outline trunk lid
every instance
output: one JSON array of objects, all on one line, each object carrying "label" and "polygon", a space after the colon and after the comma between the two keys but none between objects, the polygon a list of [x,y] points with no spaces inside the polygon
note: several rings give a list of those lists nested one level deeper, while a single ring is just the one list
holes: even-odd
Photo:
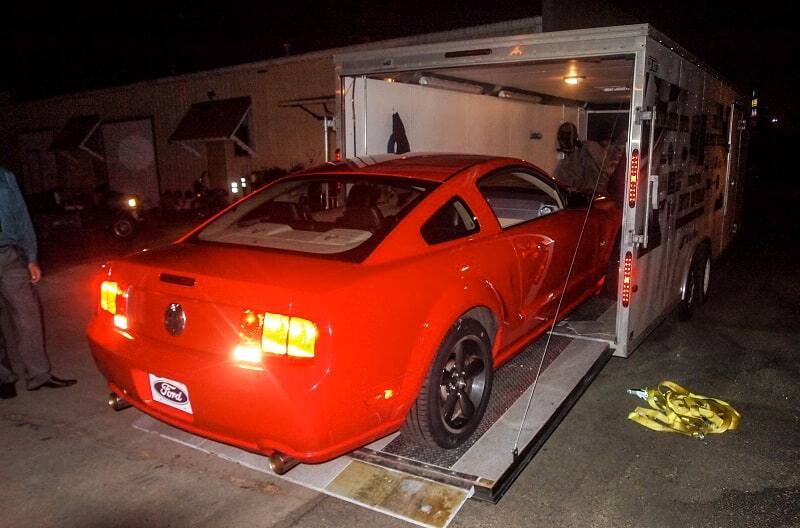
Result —
[{"label": "trunk lid", "polygon": [[[309,292],[319,294],[336,287],[338,277],[357,265],[330,260],[214,244],[182,243],[141,253],[131,258],[112,264],[112,278],[122,286],[131,288],[128,306],[130,331],[133,336],[140,335],[159,340],[177,347],[227,356],[237,344],[241,316],[244,309],[288,315],[307,315],[293,313],[294,297],[302,291],[306,299]],[[185,320],[184,329],[173,336],[166,326],[167,310],[174,304],[180,304]],[[320,308],[312,315],[320,326]]]}]

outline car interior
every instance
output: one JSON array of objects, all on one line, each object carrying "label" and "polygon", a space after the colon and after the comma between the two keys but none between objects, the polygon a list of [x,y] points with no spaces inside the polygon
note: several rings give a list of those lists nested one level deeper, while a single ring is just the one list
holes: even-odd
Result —
[{"label": "car interior", "polygon": [[563,208],[563,204],[555,188],[549,186],[534,175],[523,172],[509,172],[488,176],[479,182],[479,189],[495,214],[502,228],[506,228],[544,216],[551,214]]}]

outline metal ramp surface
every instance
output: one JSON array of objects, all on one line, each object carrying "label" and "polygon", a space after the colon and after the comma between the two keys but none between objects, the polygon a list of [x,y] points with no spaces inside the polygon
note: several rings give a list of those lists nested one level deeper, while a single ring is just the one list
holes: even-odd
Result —
[{"label": "metal ramp surface", "polygon": [[555,326],[552,334],[563,337],[596,341],[606,343],[614,349],[616,342],[617,301],[597,296],[593,296],[579,306],[564,319]]},{"label": "metal ramp surface", "polygon": [[551,340],[528,415],[522,428],[516,455],[514,451],[515,441],[531,394],[532,384],[545,347],[545,336],[531,344],[497,370],[489,406],[482,422],[475,434],[457,450],[445,450],[421,447],[406,440],[397,432],[344,456],[322,464],[298,466],[283,475],[273,473],[266,457],[196,436],[143,415],[134,422],[134,427],[270,475],[421,526],[446,528],[469,497],[495,502],[499,499],[545,441],[611,355],[608,343],[554,336]]}]

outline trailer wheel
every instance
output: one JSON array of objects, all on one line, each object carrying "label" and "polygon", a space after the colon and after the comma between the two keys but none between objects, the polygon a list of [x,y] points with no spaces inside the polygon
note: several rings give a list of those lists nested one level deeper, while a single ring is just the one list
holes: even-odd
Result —
[{"label": "trailer wheel", "polygon": [[702,246],[696,251],[689,269],[683,291],[683,296],[678,306],[677,313],[678,320],[685,321],[691,318],[696,308],[704,303],[708,297],[710,284],[711,266],[711,260],[710,253],[706,247]]},{"label": "trailer wheel", "polygon": [[706,248],[703,252],[703,257],[701,261],[701,265],[699,270],[702,283],[700,304],[704,304],[708,300],[710,288],[710,283],[712,267],[710,253]]},{"label": "trailer wheel", "polygon": [[421,444],[451,449],[459,446],[475,431],[482,418],[489,400],[493,377],[491,346],[486,330],[477,321],[470,319],[459,319],[451,329],[439,348],[415,402],[409,412],[402,430],[403,435]]}]

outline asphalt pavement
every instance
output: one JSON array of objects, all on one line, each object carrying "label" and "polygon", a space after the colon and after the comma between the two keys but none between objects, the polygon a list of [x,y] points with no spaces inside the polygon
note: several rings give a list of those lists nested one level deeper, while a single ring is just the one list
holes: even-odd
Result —
[{"label": "asphalt pavement", "polygon": [[[715,265],[711,299],[685,324],[666,319],[629,359],[612,358],[498,505],[469,501],[450,526],[633,527],[763,527],[800,526],[800,358],[800,269],[796,229],[798,215],[792,207],[758,209],[776,193],[751,196],[749,221],[735,247]],[[317,493],[133,428],[131,424],[142,414],[132,408],[116,414],[106,406],[107,387],[92,362],[83,333],[97,295],[88,284],[107,256],[174,239],[192,222],[169,221],[154,226],[137,242],[121,247],[110,244],[64,250],[66,242],[43,248],[46,276],[39,288],[45,315],[48,346],[56,375],[80,379],[76,387],[21,393],[16,399],[0,401],[0,526],[5,527],[309,527],[374,527],[408,526],[402,522]],[[638,402],[625,389],[655,384],[664,379],[674,380],[693,391],[725,399],[743,413],[741,429],[701,440],[649,431],[625,419]],[[800,195],[785,192],[786,203],[797,203]]]}]

